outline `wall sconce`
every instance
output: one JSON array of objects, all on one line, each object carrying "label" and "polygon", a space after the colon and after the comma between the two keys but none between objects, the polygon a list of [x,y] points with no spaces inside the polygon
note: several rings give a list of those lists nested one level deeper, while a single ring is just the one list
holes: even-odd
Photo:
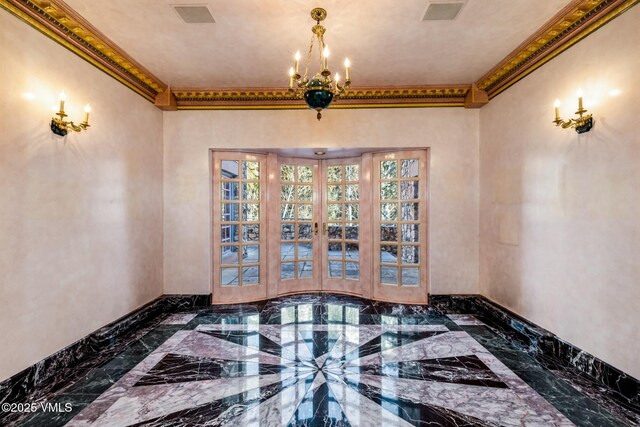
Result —
[{"label": "wall sconce", "polygon": [[575,129],[578,134],[590,131],[593,126],[594,120],[593,122],[592,114],[584,115],[588,111],[583,106],[582,90],[578,90],[578,110],[574,113],[579,115],[579,117],[574,119],[569,119],[567,122],[560,118],[560,114],[559,110],[560,102],[557,98],[554,104],[555,110],[555,120],[552,122],[559,126],[565,129],[570,127]]},{"label": "wall sconce", "polygon": [[89,105],[84,106],[85,116],[83,121],[77,125],[72,121],[64,121],[67,115],[64,111],[65,100],[66,98],[64,93],[60,93],[60,104],[59,111],[55,114],[59,117],[53,117],[50,124],[50,127],[53,133],[60,136],[66,136],[69,130],[79,132],[86,130],[90,127],[88,122],[91,109]]}]

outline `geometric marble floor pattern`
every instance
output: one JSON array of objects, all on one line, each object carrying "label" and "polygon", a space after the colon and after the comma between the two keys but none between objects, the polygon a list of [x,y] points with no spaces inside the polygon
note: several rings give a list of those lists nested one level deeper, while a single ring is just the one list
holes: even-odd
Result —
[{"label": "geometric marble floor pattern", "polygon": [[76,382],[50,398],[54,401],[74,403],[74,411],[67,414],[38,414],[15,425],[33,426],[456,426],[621,426],[617,419],[570,386],[558,388],[561,383],[526,355],[509,349],[480,319],[464,314],[443,315],[427,307],[378,303],[351,297],[305,295],[252,304],[217,306],[163,317],[144,336],[116,356],[109,355]]},{"label": "geometric marble floor pattern", "polygon": [[574,425],[467,334],[462,331],[450,331],[443,325],[302,325],[200,325],[194,330],[177,332],[70,422],[68,426],[156,426],[160,425],[263,426],[297,425],[346,426],[401,426],[424,425],[451,426],[502,425]]}]

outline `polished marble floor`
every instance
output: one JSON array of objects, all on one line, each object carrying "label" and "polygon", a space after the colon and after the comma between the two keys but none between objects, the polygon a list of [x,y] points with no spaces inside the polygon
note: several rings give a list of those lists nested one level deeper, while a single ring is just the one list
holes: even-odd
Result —
[{"label": "polished marble floor", "polygon": [[586,394],[564,377],[544,366],[480,319],[463,313],[444,315],[426,307],[375,303],[349,297],[310,295],[274,300],[257,304],[219,306],[166,316],[117,355],[100,362],[70,384],[47,400],[72,405],[71,412],[40,412],[20,421],[20,425],[55,426],[370,426],[606,426],[634,425],[634,417]]}]

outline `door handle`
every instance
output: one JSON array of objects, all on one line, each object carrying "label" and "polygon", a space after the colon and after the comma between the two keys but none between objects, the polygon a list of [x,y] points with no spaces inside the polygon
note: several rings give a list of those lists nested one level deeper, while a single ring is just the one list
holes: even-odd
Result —
[{"label": "door handle", "polygon": [[314,227],[314,233],[317,237],[319,229],[318,224],[319,223],[315,222]]}]

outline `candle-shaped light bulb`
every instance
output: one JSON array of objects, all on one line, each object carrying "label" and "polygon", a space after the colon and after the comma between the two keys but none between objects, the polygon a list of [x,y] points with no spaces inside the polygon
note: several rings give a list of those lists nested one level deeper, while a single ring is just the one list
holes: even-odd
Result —
[{"label": "candle-shaped light bulb", "polygon": [[301,56],[300,51],[297,51],[295,55],[295,74],[299,74],[299,63]]},{"label": "candle-shaped light bulb", "polygon": [[64,108],[66,97],[65,93],[63,92],[61,92],[59,96],[60,101],[59,110],[60,112],[64,112]]},{"label": "candle-shaped light bulb", "polygon": [[578,110],[583,110],[583,91],[580,89],[579,88],[577,92],[578,100]]},{"label": "candle-shaped light bulb", "polygon": [[89,113],[91,112],[91,108],[89,104],[87,104],[84,109],[85,114],[84,119],[84,123],[87,124],[88,124],[89,120]]},{"label": "candle-shaped light bulb", "polygon": [[349,68],[350,66],[350,62],[348,58],[346,58],[344,62],[345,69],[345,73],[346,81],[349,82],[350,80],[350,72]]},{"label": "candle-shaped light bulb", "polygon": [[560,119],[560,115],[559,111],[560,103],[559,99],[556,99],[554,103],[555,111],[555,119],[558,120]]},{"label": "candle-shaped light bulb", "polygon": [[324,62],[324,69],[327,70],[328,70],[328,58],[330,54],[330,52],[328,46],[325,46],[322,53],[323,54]]},{"label": "candle-shaped light bulb", "polygon": [[337,72],[335,75],[334,81],[335,79],[336,85],[339,83],[340,79],[340,76]]},{"label": "candle-shaped light bulb", "polygon": [[294,76],[295,72],[293,67],[292,66],[289,70],[289,77],[290,75],[289,83],[289,87],[290,89],[294,87],[293,86]]}]

